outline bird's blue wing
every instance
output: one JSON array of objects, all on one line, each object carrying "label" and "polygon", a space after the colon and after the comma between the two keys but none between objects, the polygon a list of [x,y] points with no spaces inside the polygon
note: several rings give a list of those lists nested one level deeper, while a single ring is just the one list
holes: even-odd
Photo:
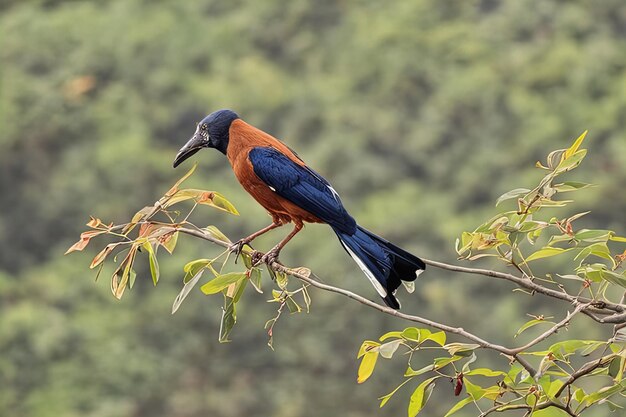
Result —
[{"label": "bird's blue wing", "polygon": [[268,147],[257,147],[250,150],[248,157],[253,167],[255,174],[272,189],[275,193],[301,208],[309,212],[330,225],[334,228],[345,233],[351,234],[356,231],[356,222],[347,212],[343,206],[339,197],[330,184],[322,177],[311,169],[297,164],[276,149]]}]

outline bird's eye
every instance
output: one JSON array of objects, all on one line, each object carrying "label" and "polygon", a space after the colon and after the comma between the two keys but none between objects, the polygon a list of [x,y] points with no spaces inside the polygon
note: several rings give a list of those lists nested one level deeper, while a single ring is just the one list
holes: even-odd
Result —
[{"label": "bird's eye", "polygon": [[206,124],[202,124],[201,129],[206,131],[207,130],[207,126]]}]

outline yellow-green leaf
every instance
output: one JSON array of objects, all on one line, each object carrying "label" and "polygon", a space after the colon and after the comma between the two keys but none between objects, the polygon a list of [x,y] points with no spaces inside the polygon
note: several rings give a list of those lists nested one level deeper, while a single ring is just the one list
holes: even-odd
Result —
[{"label": "yellow-green leaf", "polygon": [[200,269],[188,282],[187,281],[180,292],[175,299],[172,308],[171,314],[176,313],[182,303],[190,292],[195,286],[204,272],[204,269]]},{"label": "yellow-green leaf", "polygon": [[246,278],[246,274],[239,272],[234,272],[221,275],[216,277],[207,283],[201,286],[201,291],[206,295],[218,293],[230,285],[241,280]]},{"label": "yellow-green leaf", "polygon": [[563,159],[566,159],[570,157],[576,153],[584,140],[589,130],[585,130],[566,151]]},{"label": "yellow-green leaf", "polygon": [[378,357],[379,353],[376,351],[369,351],[364,354],[362,359],[358,370],[357,383],[361,384],[367,380],[372,374],[376,364]]},{"label": "yellow-green leaf", "polygon": [[155,286],[157,285],[160,275],[158,262],[153,248],[151,244],[146,241],[142,246],[147,252],[149,256],[149,262],[152,279]]},{"label": "yellow-green leaf", "polygon": [[210,235],[215,238],[219,240],[231,243],[230,239],[219,230],[216,226],[212,225],[210,225],[203,229],[205,231]]},{"label": "yellow-green leaf", "polygon": [[250,281],[254,288],[258,293],[263,293],[262,289],[261,288],[261,281],[262,277],[261,272],[259,268],[252,268],[250,271],[250,278],[249,276]]},{"label": "yellow-green leaf", "polygon": [[[210,205],[214,207],[235,215],[239,215],[239,213],[232,203],[229,202],[224,196],[217,192],[213,192],[213,194]],[[205,202],[198,202],[201,204],[205,204]]]},{"label": "yellow-green leaf", "polygon": [[177,192],[180,185],[193,174],[197,166],[197,163],[198,162],[194,163],[190,170],[177,181],[164,196],[169,197],[173,195]]},{"label": "yellow-green leaf", "polygon": [[587,153],[587,149],[583,149],[576,152],[567,158],[562,160],[556,168],[556,172],[563,172],[571,170],[577,167],[583,160]]},{"label": "yellow-green leaf", "polygon": [[444,417],[448,417],[455,413],[461,409],[466,405],[474,401],[472,397],[466,397],[458,402],[446,413]]},{"label": "yellow-green leaf", "polygon": [[440,377],[436,376],[428,379],[422,382],[416,389],[411,396],[408,409],[408,417],[414,417],[422,410],[429,398],[433,388],[434,388],[434,381]]},{"label": "yellow-green leaf", "polygon": [[542,319],[532,319],[521,326],[515,334],[514,337],[516,337],[526,330],[537,325],[545,323],[546,324],[554,324],[554,322],[548,320]]},{"label": "yellow-green leaf", "polygon": [[232,329],[236,323],[236,312],[235,303],[232,298],[225,296],[225,304],[220,324],[219,336],[218,341],[221,343],[225,343],[230,342],[229,336]]},{"label": "yellow-green leaf", "polygon": [[165,235],[163,239],[162,240],[161,244],[168,252],[168,253],[172,254],[176,246],[178,238],[179,232],[175,232],[170,234]]},{"label": "yellow-green leaf", "polygon": [[498,206],[500,203],[509,199],[516,198],[528,194],[531,190],[524,188],[518,188],[507,192],[503,194],[496,200],[496,204],[494,205]]},{"label": "yellow-green leaf", "polygon": [[480,375],[480,376],[491,377],[495,377],[504,376],[508,375],[504,372],[502,371],[496,371],[486,368],[478,368],[464,373],[465,376]]},{"label": "yellow-green leaf", "polygon": [[564,249],[555,247],[545,247],[535,252],[527,257],[526,256],[525,262],[529,262],[535,260],[554,256],[562,254],[567,252],[573,249],[573,248]]},{"label": "yellow-green leaf", "polygon": [[430,340],[440,345],[441,346],[445,345],[446,340],[446,336],[445,332],[441,331],[439,332],[433,333],[426,337],[425,340]]}]

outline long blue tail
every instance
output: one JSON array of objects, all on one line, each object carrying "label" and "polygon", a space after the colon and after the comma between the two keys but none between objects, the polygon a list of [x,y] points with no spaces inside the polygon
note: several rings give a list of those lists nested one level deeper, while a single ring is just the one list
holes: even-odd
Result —
[{"label": "long blue tail", "polygon": [[387,305],[392,308],[399,309],[401,305],[395,297],[395,293],[402,281],[414,281],[417,277],[426,267],[422,260],[358,225],[356,232],[350,235],[335,229],[334,230],[345,249],[363,271]]}]

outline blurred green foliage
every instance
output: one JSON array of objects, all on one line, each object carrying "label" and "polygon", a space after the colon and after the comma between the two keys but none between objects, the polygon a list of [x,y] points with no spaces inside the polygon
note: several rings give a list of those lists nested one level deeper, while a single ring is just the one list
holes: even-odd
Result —
[{"label": "blurred green foliage", "polygon": [[[261,416],[372,415],[378,397],[397,381],[402,367],[382,369],[365,384],[357,387],[355,353],[362,341],[404,324],[332,295],[315,293],[312,313],[280,322],[274,334],[275,353],[267,348],[263,325],[275,309],[260,300],[241,307],[231,345],[219,345],[215,336],[221,307],[194,293],[174,317],[169,308],[180,287],[183,260],[203,257],[215,248],[189,241],[179,241],[178,254],[161,260],[161,289],[153,290],[149,269],[139,270],[136,286],[121,303],[114,299],[105,280],[94,283],[84,267],[95,253],[61,258],[92,213],[107,221],[125,219],[154,199],[181,174],[171,169],[173,154],[190,136],[198,119],[217,108],[232,107],[250,122],[288,142],[308,162],[331,181],[358,222],[423,257],[452,261],[456,235],[497,212],[491,203],[506,190],[535,182],[541,174],[527,167],[551,149],[564,147],[584,129],[590,129],[587,146],[592,154],[576,174],[600,186],[582,194],[577,206],[594,210],[581,223],[584,227],[623,230],[626,150],[626,4],[621,0],[540,1],[508,2],[492,0],[455,2],[293,1],[75,1],[36,0],[0,2],[0,242],[0,416]],[[526,313],[551,315],[552,305],[537,297],[506,298],[510,289],[478,278],[460,277],[433,270],[421,277],[414,295],[402,297],[404,310],[477,330],[480,335],[507,344],[511,330],[527,321]],[[281,254],[286,264],[307,266],[326,280],[368,295],[369,285],[324,226],[311,225]],[[217,224],[231,237],[243,236],[267,223],[267,215],[239,187],[222,157],[201,152],[194,185],[225,193],[243,215],[236,220],[215,214],[197,214],[196,224]],[[445,414],[452,401],[445,394],[428,404],[433,415]],[[406,402],[390,400],[379,416],[405,414]],[[260,249],[269,248],[281,235],[279,231],[259,241]]]}]

